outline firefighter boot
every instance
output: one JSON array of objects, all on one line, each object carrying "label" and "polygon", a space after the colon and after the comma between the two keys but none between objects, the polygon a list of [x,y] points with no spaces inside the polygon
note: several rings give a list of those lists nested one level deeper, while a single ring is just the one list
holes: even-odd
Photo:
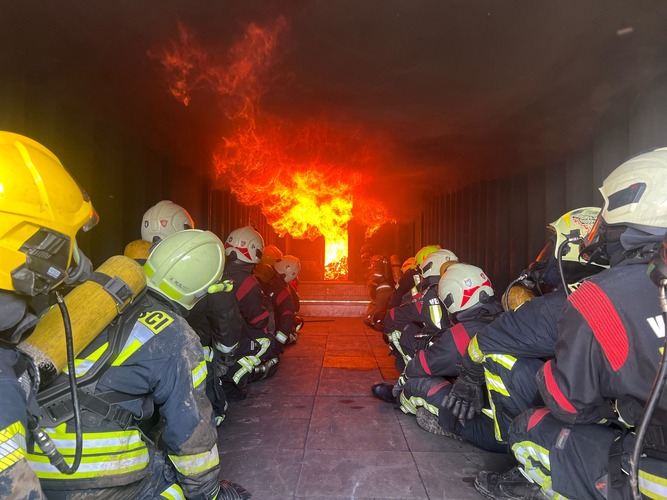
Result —
[{"label": "firefighter boot", "polygon": [[394,384],[382,382],[372,385],[372,394],[379,399],[386,402],[394,403],[398,403],[397,397],[394,394]]},{"label": "firefighter boot", "polygon": [[474,483],[475,488],[484,496],[491,499],[530,500],[538,500],[547,499],[547,496],[542,493],[539,485],[526,478],[518,465],[503,473],[484,471],[478,473]]}]

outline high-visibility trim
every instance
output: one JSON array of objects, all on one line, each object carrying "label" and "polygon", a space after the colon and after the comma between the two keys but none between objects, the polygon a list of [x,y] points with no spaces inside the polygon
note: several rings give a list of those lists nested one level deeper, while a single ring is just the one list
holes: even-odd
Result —
[{"label": "high-visibility trim", "polygon": [[185,496],[182,489],[178,484],[174,483],[166,489],[160,493],[160,497],[169,500],[185,500]]},{"label": "high-visibility trim", "polygon": [[[550,460],[549,451],[533,442],[529,441],[515,443],[512,447],[512,451],[518,460],[523,466],[523,470],[527,478],[540,485],[543,493],[549,498],[554,499],[565,500],[567,498],[555,492],[552,487],[552,481],[550,473]],[[543,469],[549,472],[544,473]]]},{"label": "high-visibility trim", "polygon": [[[270,339],[265,337],[261,337],[254,340],[259,343],[261,347],[260,351],[253,357],[260,358],[266,353],[267,353],[271,346],[271,341]],[[259,363],[259,359],[257,363],[258,365]]]},{"label": "high-visibility trim", "polygon": [[215,445],[209,450],[205,452],[193,455],[184,455],[180,456],[172,455],[168,455],[177,470],[182,474],[186,476],[193,476],[209,470],[219,465],[219,458],[217,445]]},{"label": "high-visibility trim", "polygon": [[202,360],[192,371],[192,378],[193,388],[198,387],[201,383],[205,382],[206,377],[208,372],[205,360]]},{"label": "high-visibility trim", "polygon": [[404,352],[402,347],[400,343],[401,333],[399,330],[395,330],[388,335],[392,343],[402,357],[406,365],[413,358]]},{"label": "high-visibility trim", "polygon": [[439,416],[439,408],[435,406],[430,404],[423,398],[415,396],[408,398],[403,394],[405,393],[401,391],[400,400],[401,405],[400,408],[404,413],[409,414],[416,414],[416,409],[419,407],[423,407],[436,416]]},{"label": "high-visibility trim", "polygon": [[667,500],[667,479],[659,476],[654,475],[640,469],[639,474],[639,488],[641,493],[649,498],[657,500]]},{"label": "high-visibility trim", "polygon": [[225,345],[220,342],[216,341],[214,341],[215,348],[219,351],[225,354],[227,354],[233,351],[238,346],[238,342],[234,344],[234,345],[230,347]]},{"label": "high-visibility trim", "polygon": [[138,321],[134,326],[129,336],[119,354],[112,363],[112,366],[119,366],[155,335],[146,325]]},{"label": "high-visibility trim", "polygon": [[[120,451],[141,449],[146,446],[139,431],[135,430],[120,431],[83,433],[83,448],[96,454],[105,453],[115,453]],[[62,424],[56,428],[45,428],[43,429],[50,437],[54,444],[60,452],[66,455],[75,453],[76,439],[76,434],[61,432],[66,424]],[[36,450],[40,450],[37,445]]]},{"label": "high-visibility trim", "polygon": [[[108,348],[108,342],[106,342],[99,347],[99,348],[89,355],[84,358],[79,358],[75,359],[75,372],[77,377],[83,376],[100,358]],[[68,369],[66,366],[63,371],[66,373],[69,373]]]},{"label": "high-visibility trim", "polygon": [[242,367],[236,371],[232,378],[236,384],[240,383],[240,380],[247,374],[251,373],[254,367],[260,364],[260,360],[255,356],[246,356],[240,359],[236,362]]},{"label": "high-visibility trim", "polygon": [[[48,479],[66,479],[89,478],[100,476],[122,475],[144,469],[149,461],[149,453],[139,431],[135,430],[91,433],[83,433],[83,447],[84,453],[81,459],[81,464],[74,475],[62,475],[49,461],[48,457],[42,453],[37,445],[35,452],[27,455],[30,466],[39,478]],[[70,466],[76,449],[76,433],[64,432],[67,424],[63,423],[57,427],[43,429],[51,438],[54,444],[65,457]]]},{"label": "high-visibility trim", "polygon": [[182,293],[164,281],[161,281],[158,286],[159,290],[161,291],[169,298],[176,301],[183,297]]},{"label": "high-visibility trim", "polygon": [[470,341],[468,345],[468,349],[467,351],[470,358],[476,363],[481,364],[484,359],[484,355],[480,348],[478,342],[476,334]]},{"label": "high-visibility trim", "polygon": [[516,357],[510,355],[494,354],[490,354],[483,357],[485,360],[489,359],[501,365],[508,370],[512,370],[515,363],[516,363],[517,359]]},{"label": "high-visibility trim", "polygon": [[288,338],[283,332],[279,331],[278,330],[275,334],[276,339],[282,344],[285,344]]},{"label": "high-visibility trim", "polygon": [[[82,456],[80,466],[73,475],[64,475],[51,465],[47,456],[29,454],[28,459],[31,468],[39,479],[59,479],[64,480],[90,478],[105,476],[123,475],[145,469],[149,462],[149,450],[145,449],[119,454],[107,454],[92,456]],[[70,465],[74,461],[73,457],[67,457],[66,461]]]},{"label": "high-visibility trim", "polygon": [[21,422],[17,421],[0,431],[0,472],[5,470],[12,466],[26,456],[26,447],[25,428]]},{"label": "high-visibility trim", "polygon": [[607,295],[598,285],[586,280],[568,299],[586,321],[591,328],[613,370],[617,371],[624,365],[629,353],[629,342],[625,327],[616,309]]},{"label": "high-visibility trim", "polygon": [[208,362],[212,362],[213,360],[213,349],[209,346],[203,346],[204,359]]},{"label": "high-visibility trim", "polygon": [[509,393],[503,382],[501,377],[485,369],[485,380],[489,391],[493,390],[494,391],[499,393],[506,397],[510,397]]},{"label": "high-visibility trim", "polygon": [[450,332],[452,336],[458,351],[461,356],[464,356],[469,343],[470,339],[463,323],[458,323],[450,328]]},{"label": "high-visibility trim", "polygon": [[547,389],[562,409],[570,413],[577,413],[576,409],[562,392],[553,375],[552,368],[552,360],[548,360],[543,367],[544,378]]}]

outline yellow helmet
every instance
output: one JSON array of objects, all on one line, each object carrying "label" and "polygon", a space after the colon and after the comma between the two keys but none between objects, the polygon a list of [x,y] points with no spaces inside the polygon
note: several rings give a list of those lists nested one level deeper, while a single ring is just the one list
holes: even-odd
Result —
[{"label": "yellow helmet", "polygon": [[401,267],[401,272],[405,272],[409,270],[410,269],[415,269],[416,267],[416,261],[415,257],[410,257],[404,261]]},{"label": "yellow helmet", "polygon": [[36,141],[14,133],[0,131],[0,289],[31,295],[45,293],[62,282],[70,265],[77,232],[81,229],[88,230],[96,224],[98,219],[88,195],[82,190],[53,153]]},{"label": "yellow helmet", "polygon": [[440,245],[434,244],[436,245],[427,245],[423,247],[416,253],[415,258],[415,262],[418,267],[422,267],[421,266],[423,262],[426,257],[435,251],[441,249]]},{"label": "yellow helmet", "polygon": [[259,262],[262,264],[267,264],[271,266],[279,259],[283,256],[282,252],[277,246],[273,245],[266,245],[263,250],[261,258]]}]

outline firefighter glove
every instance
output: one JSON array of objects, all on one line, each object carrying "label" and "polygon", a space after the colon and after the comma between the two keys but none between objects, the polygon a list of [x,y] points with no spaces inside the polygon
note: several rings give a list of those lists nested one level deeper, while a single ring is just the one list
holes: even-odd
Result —
[{"label": "firefighter glove", "polygon": [[483,406],[484,396],[484,373],[483,366],[474,362],[466,355],[463,359],[460,375],[455,382],[449,394],[443,400],[442,406],[448,410],[463,424],[481,412]]}]

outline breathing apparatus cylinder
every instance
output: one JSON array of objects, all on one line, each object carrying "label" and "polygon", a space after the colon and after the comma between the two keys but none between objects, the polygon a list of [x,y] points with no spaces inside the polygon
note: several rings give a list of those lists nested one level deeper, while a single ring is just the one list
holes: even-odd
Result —
[{"label": "breathing apparatus cylinder", "polygon": [[124,249],[124,255],[133,259],[140,259],[144,260],[148,259],[150,253],[150,249],[152,245],[150,242],[143,240],[134,240],[126,245]]},{"label": "breathing apparatus cylinder", "polygon": [[[73,289],[64,299],[70,316],[74,347],[74,356],[78,355],[119,313],[131,301],[145,288],[146,278],[141,266],[131,258],[119,255],[110,257],[94,273],[93,278],[101,276],[112,278],[104,285],[96,281],[89,280]],[[18,345],[19,349],[33,358],[39,370],[40,376],[40,388],[48,385],[67,365],[67,355],[63,320],[59,307],[52,307],[40,319],[33,333]]]}]

